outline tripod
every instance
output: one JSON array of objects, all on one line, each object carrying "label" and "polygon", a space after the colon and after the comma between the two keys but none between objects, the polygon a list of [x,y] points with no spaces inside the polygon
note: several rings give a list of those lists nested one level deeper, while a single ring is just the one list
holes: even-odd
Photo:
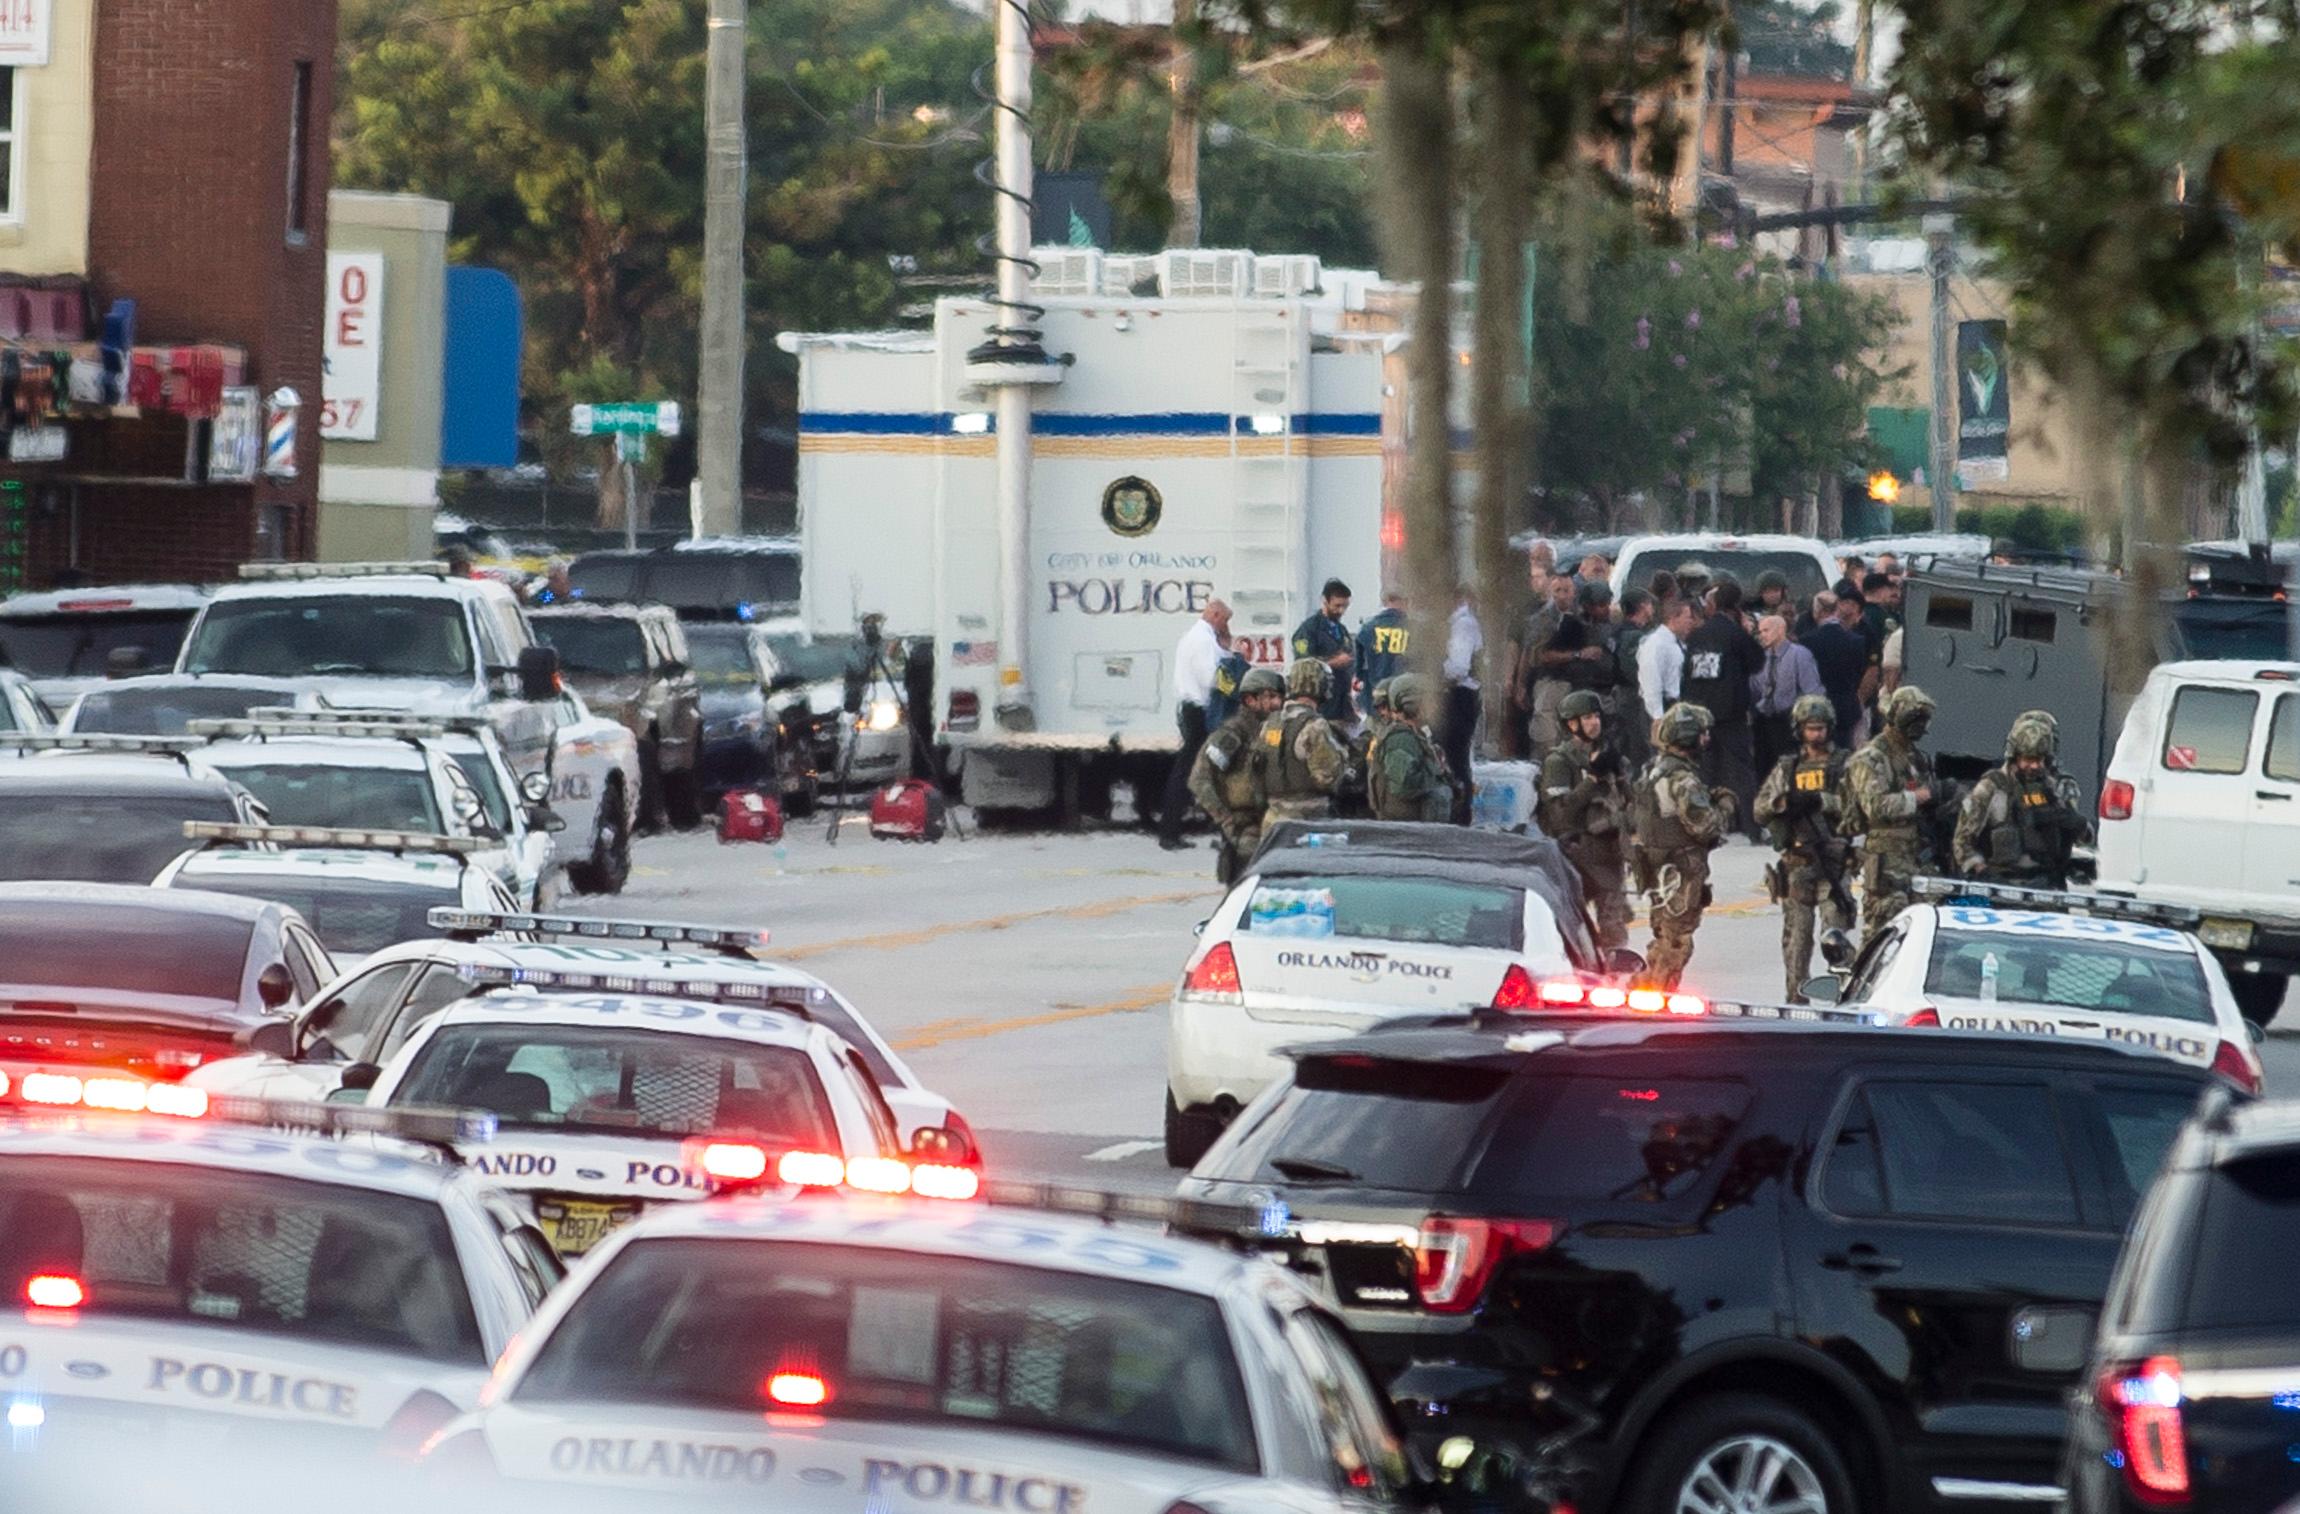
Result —
[{"label": "tripod", "polygon": [[[874,618],[866,618],[862,634],[870,659],[860,675],[862,703],[867,706],[870,690],[883,680],[892,695],[904,728],[909,733],[911,750],[929,774],[937,772],[933,750],[923,730],[912,720],[904,682],[895,676],[887,660],[884,640]],[[860,727],[861,710],[843,712],[854,724],[847,734],[835,787],[842,797],[848,789]],[[837,807],[833,808],[827,831],[827,840],[835,847],[844,816]],[[953,808],[946,807],[945,818],[952,834],[961,841],[968,838]]]}]

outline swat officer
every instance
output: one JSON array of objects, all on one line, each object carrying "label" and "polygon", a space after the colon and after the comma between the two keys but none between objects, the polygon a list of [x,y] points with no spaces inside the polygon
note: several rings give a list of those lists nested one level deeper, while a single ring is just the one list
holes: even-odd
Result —
[{"label": "swat officer", "polygon": [[1375,738],[1368,762],[1368,789],[1374,819],[1442,823],[1451,817],[1454,793],[1443,754],[1424,722],[1429,702],[1428,684],[1420,675],[1404,674],[1388,681],[1392,717]]},{"label": "swat officer", "polygon": [[1909,901],[1909,888],[1918,868],[1937,783],[1931,759],[1917,748],[1936,709],[1935,701],[1916,686],[1905,684],[1879,699],[1883,729],[1846,762],[1840,833],[1862,839],[1862,925],[1864,942],[1873,938]]},{"label": "swat officer", "polygon": [[1621,753],[1605,742],[1603,702],[1599,693],[1582,688],[1568,693],[1558,707],[1565,739],[1550,751],[1542,764],[1538,818],[1542,830],[1557,841],[1575,865],[1595,917],[1598,943],[1607,949],[1626,945],[1629,910],[1626,892],[1624,845],[1629,806],[1626,762]]},{"label": "swat officer", "polygon": [[1833,746],[1834,709],[1825,695],[1809,694],[1796,699],[1789,713],[1798,748],[1778,759],[1760,787],[1753,806],[1754,817],[1765,825],[1781,856],[1769,874],[1770,893],[1783,906],[1783,951],[1789,1003],[1804,1003],[1803,986],[1810,974],[1817,910],[1830,929],[1850,930],[1853,923],[1852,899],[1844,881],[1848,849],[1836,832],[1843,805],[1843,773],[1847,757]]},{"label": "swat officer", "polygon": [[2065,888],[2072,847],[2089,840],[2092,833],[2075,779],[2057,769],[2057,722],[2048,710],[2029,710],[2016,717],[2008,733],[2005,763],[1983,775],[1968,793],[1960,809],[1953,842],[1954,864],[1963,875],[1994,881],[2058,889]]},{"label": "swat officer", "polygon": [[1707,708],[1692,702],[1672,705],[1655,724],[1654,739],[1660,753],[1634,791],[1632,811],[1635,828],[1638,886],[1653,893],[1649,916],[1654,938],[1648,964],[1650,977],[1665,989],[1676,987],[1692,954],[1694,936],[1709,900],[1709,853],[1722,844],[1733,823],[1734,798],[1730,789],[1703,784],[1699,765],[1714,722]]},{"label": "swat officer", "polygon": [[1266,718],[1280,707],[1285,697],[1285,683],[1272,669],[1250,669],[1240,682],[1238,708],[1203,742],[1188,779],[1190,792],[1221,834],[1216,863],[1216,880],[1227,885],[1257,845],[1266,801],[1256,754],[1256,739]]},{"label": "swat officer", "polygon": [[1287,697],[1281,709],[1264,719],[1256,759],[1266,802],[1266,821],[1329,818],[1349,760],[1346,746],[1319,709],[1328,697],[1332,676],[1327,665],[1314,657],[1303,657],[1290,664],[1285,683]]}]

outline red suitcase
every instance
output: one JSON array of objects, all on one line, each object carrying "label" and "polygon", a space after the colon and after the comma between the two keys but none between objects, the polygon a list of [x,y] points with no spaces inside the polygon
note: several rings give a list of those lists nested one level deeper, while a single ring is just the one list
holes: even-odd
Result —
[{"label": "red suitcase", "polygon": [[918,841],[939,841],[945,830],[945,807],[942,795],[934,785],[923,780],[903,778],[873,792],[869,814],[869,827],[873,837]]},{"label": "red suitcase", "polygon": [[755,790],[733,790],[723,796],[717,820],[718,837],[721,843],[744,842],[775,842],[782,839],[784,826],[779,799]]}]

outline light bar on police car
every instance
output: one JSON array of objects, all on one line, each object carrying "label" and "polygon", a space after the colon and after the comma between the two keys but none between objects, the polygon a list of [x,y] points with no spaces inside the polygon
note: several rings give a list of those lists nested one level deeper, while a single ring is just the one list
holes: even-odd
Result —
[{"label": "light bar on police car", "polygon": [[1943,877],[1917,877],[1910,883],[1910,897],[1947,903],[1964,901],[1997,907],[2163,925],[2183,929],[2193,928],[2203,916],[2196,908],[2090,893],[2045,889]]},{"label": "light bar on police car", "polygon": [[204,740],[190,737],[176,737],[61,733],[41,734],[0,733],[0,747],[23,750],[71,750],[178,755],[198,750],[206,744]]},{"label": "light bar on police car", "polygon": [[213,739],[242,738],[396,739],[440,738],[448,734],[446,725],[423,720],[397,719],[373,719],[358,721],[311,721],[294,718],[203,719],[187,721],[186,728],[191,735]]},{"label": "light bar on police car", "polygon": [[416,575],[444,579],[449,575],[450,565],[440,560],[403,561],[375,561],[328,563],[243,563],[237,571],[242,581],[292,581]]},{"label": "light bar on police car", "polygon": [[249,720],[331,725],[352,724],[417,725],[457,734],[475,734],[492,730],[492,721],[482,715],[427,712],[414,716],[403,710],[377,707],[338,707],[311,709],[275,706],[256,706],[246,712]]},{"label": "light bar on police car", "polygon": [[1752,1021],[1810,1023],[1878,1028],[1890,1028],[1888,1018],[1880,1013],[1809,1004],[1759,1003],[1711,1001],[1707,1012],[1714,1017]]},{"label": "light bar on police car", "polygon": [[444,836],[398,831],[310,826],[285,826],[216,822],[184,821],[183,834],[194,841],[266,844],[282,847],[440,853],[460,855],[476,854],[493,844],[481,838],[465,836]]},{"label": "light bar on police car", "polygon": [[485,988],[525,987],[576,992],[644,995],[783,1010],[808,1018],[811,1006],[828,1002],[828,990],[817,986],[736,981],[712,981],[630,974],[613,974],[463,963],[455,969],[461,980]]},{"label": "light bar on police car", "polygon": [[333,1135],[374,1135],[436,1146],[493,1141],[498,1131],[498,1116],[488,1111],[408,1106],[385,1107],[216,1095],[208,1099],[208,1119]]},{"label": "light bar on police car", "polygon": [[452,938],[462,939],[500,933],[519,933],[593,940],[632,941],[696,945],[737,954],[769,945],[770,933],[766,928],[732,928],[668,922],[477,910],[443,906],[431,909],[426,916],[429,927]]},{"label": "light bar on police car", "polygon": [[1132,1223],[1197,1231],[1277,1233],[1269,1230],[1263,1210],[1250,1206],[1154,1195],[1132,1194],[1041,1183],[999,1182],[983,1184],[982,1197],[991,1204],[1095,1219],[1108,1223]]}]

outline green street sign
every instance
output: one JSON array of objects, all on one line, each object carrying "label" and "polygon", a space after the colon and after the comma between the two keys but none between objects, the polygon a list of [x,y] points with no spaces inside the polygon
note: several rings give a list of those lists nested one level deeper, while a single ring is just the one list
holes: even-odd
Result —
[{"label": "green street sign", "polygon": [[657,434],[674,437],[680,433],[681,413],[678,402],[617,402],[572,406],[572,433],[584,436],[607,434]]}]

